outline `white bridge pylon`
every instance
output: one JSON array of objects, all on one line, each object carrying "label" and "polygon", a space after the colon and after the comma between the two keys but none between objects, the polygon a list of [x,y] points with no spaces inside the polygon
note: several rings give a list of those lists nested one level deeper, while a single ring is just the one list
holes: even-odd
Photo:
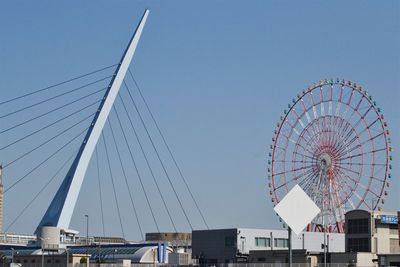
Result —
[{"label": "white bridge pylon", "polygon": [[42,226],[55,226],[64,229],[68,229],[78,196],[92,155],[102,131],[120,88],[132,59],[148,16],[150,10],[146,10],[129,43],[109,85],[83,141],[75,158],[61,185],[36,230],[37,233]]}]

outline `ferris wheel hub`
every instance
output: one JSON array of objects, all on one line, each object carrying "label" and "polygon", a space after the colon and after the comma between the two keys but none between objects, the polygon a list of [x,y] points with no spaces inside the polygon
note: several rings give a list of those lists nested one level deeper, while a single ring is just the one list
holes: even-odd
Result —
[{"label": "ferris wheel hub", "polygon": [[332,158],[329,154],[325,153],[324,153],[319,156],[320,167],[324,169],[325,171],[329,171],[332,167],[333,166],[332,162]]}]

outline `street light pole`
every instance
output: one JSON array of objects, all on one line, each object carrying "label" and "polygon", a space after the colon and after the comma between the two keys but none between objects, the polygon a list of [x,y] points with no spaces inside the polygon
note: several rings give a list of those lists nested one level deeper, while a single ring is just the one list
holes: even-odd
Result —
[{"label": "street light pole", "polygon": [[39,238],[41,241],[41,247],[42,255],[41,266],[44,267],[44,244],[45,240],[49,239],[50,238],[45,238],[39,237]]},{"label": "street light pole", "polygon": [[65,248],[66,252],[66,266],[68,267],[69,265],[69,252],[67,247]]},{"label": "street light pole", "polygon": [[87,215],[83,215],[86,217],[86,245],[89,245],[89,215],[85,214]]},{"label": "street light pole", "polygon": [[11,262],[14,263],[14,248],[11,248],[12,252],[12,257]]}]

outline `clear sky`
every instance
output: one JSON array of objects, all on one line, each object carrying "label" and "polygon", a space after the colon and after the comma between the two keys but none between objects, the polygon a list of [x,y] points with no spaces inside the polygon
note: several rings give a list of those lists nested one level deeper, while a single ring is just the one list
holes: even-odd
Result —
[{"label": "clear sky", "polygon": [[[268,194],[266,169],[268,150],[276,123],[287,104],[303,89],[321,79],[337,77],[352,80],[364,86],[377,101],[390,127],[395,151],[390,191],[384,210],[400,210],[398,158],[397,154],[400,126],[398,107],[400,96],[400,1],[162,1],[102,1],[98,0],[74,1],[3,1],[0,10],[0,85],[1,99],[7,99],[118,62],[145,8],[149,8],[151,12],[131,68],[180,164],[211,228],[238,227],[280,228]],[[101,226],[96,179],[88,176],[84,183],[70,227],[85,232],[85,213],[90,215],[91,234],[101,234]],[[27,179],[24,184],[6,195],[5,225],[9,224],[32,197],[48,172]],[[20,232],[32,232],[47,207],[60,178],[48,192],[38,198],[34,205],[10,230]],[[130,239],[140,239],[133,217],[126,216],[125,236]],[[116,222],[115,207],[109,206],[107,235],[120,235],[120,229],[111,225]],[[24,166],[4,171],[7,186],[23,174]],[[155,231],[148,214],[143,208],[142,222],[146,231]],[[172,230],[166,217],[159,215],[161,230]],[[0,154],[0,161],[7,162],[17,151]],[[178,230],[189,230],[183,218],[178,216]],[[131,213],[126,196],[121,196],[125,213]],[[195,229],[204,227],[193,212]],[[12,122],[7,119],[0,122],[0,128]],[[106,198],[113,202],[111,190]],[[95,172],[91,163],[88,175]],[[137,204],[144,207],[145,203],[138,199]],[[50,149],[42,151],[43,155],[51,153]]]}]

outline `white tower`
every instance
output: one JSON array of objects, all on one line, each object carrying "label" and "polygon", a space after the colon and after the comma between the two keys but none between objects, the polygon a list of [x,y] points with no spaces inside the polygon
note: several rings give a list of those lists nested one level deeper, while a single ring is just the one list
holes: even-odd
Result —
[{"label": "white tower", "polygon": [[146,10],[129,43],[106,92],[82,143],[77,155],[63,181],[41,221],[36,231],[38,233],[42,226],[51,226],[63,229],[68,229],[73,212],[83,181],[91,157],[106,121],[124,78],[134,54],[150,10]]}]

